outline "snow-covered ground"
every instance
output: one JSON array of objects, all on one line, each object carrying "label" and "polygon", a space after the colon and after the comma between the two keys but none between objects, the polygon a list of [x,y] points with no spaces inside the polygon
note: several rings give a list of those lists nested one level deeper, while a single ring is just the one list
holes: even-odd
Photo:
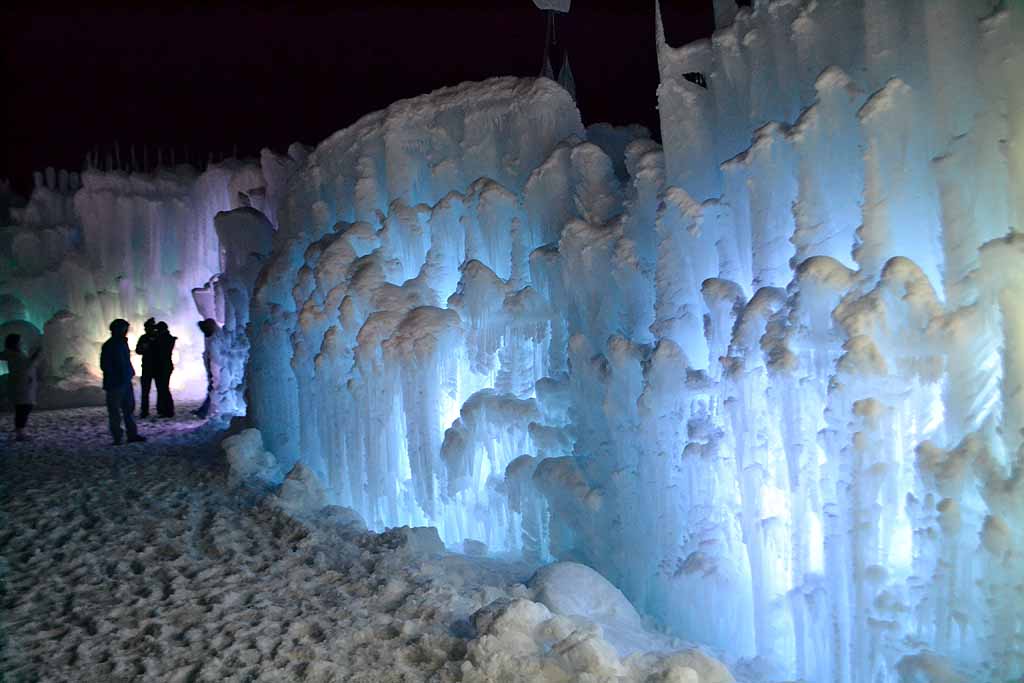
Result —
[{"label": "snow-covered ground", "polygon": [[[625,599],[590,570],[571,564],[553,565],[528,587],[534,566],[445,552],[433,529],[365,533],[341,508],[330,508],[303,525],[267,503],[265,492],[252,487],[229,487],[218,428],[190,417],[184,404],[175,420],[143,421],[139,430],[150,439],[144,444],[111,447],[103,408],[39,412],[31,417],[32,442],[17,443],[4,433],[0,461],[0,579],[0,670],[12,681],[510,681],[629,680],[716,683],[732,680],[721,665],[693,650],[662,654],[636,653],[636,613]],[[647,647],[680,645],[651,634]],[[606,628],[566,611],[587,610]],[[632,657],[620,659],[613,644],[627,643]]]}]

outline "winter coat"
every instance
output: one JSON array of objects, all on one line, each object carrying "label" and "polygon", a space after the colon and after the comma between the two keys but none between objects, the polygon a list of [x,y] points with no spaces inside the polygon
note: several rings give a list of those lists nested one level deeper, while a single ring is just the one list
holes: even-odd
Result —
[{"label": "winter coat", "polygon": [[151,375],[154,363],[154,343],[157,337],[157,334],[144,334],[139,337],[136,345],[135,352],[142,357],[141,362],[142,371],[144,375]]},{"label": "winter coat", "polygon": [[165,376],[169,376],[172,372],[174,368],[172,360],[172,354],[175,344],[177,338],[167,333],[157,334],[150,346],[152,354],[152,358],[147,368],[149,373],[156,377]]},{"label": "winter coat", "polygon": [[36,405],[38,390],[37,365],[42,355],[37,353],[31,357],[25,356],[21,351],[6,349],[0,352],[0,359],[8,363],[8,390],[11,403],[15,405]]},{"label": "winter coat", "polygon": [[131,383],[131,379],[136,375],[131,362],[130,352],[127,339],[112,337],[102,344],[100,364],[103,375],[103,389],[107,391],[121,389]]}]

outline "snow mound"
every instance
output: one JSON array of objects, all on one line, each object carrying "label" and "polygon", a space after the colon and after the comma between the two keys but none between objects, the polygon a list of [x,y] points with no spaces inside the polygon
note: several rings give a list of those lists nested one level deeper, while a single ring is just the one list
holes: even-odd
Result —
[{"label": "snow mound", "polygon": [[554,614],[577,619],[584,619],[600,626],[608,642],[612,644],[620,655],[624,657],[639,651],[650,650],[653,642],[665,638],[651,634],[645,630],[639,614],[623,593],[590,567],[572,562],[559,562],[542,567],[531,580],[530,585],[534,592],[534,599],[543,604]]},{"label": "snow mound", "polygon": [[327,494],[322,484],[315,474],[307,467],[301,463],[296,463],[289,472],[273,500],[273,504],[294,517],[299,517],[317,513],[327,505]]},{"label": "snow mound", "polygon": [[[732,683],[734,679],[722,664],[694,649],[667,654],[643,653],[620,659],[615,647],[603,637],[601,626],[585,619],[554,614],[543,604],[524,599],[501,598],[475,613],[471,619],[479,637],[469,643],[466,661],[462,666],[463,682],[474,683],[488,681],[558,683],[572,681],[661,681],[668,683]],[[554,575],[569,578],[569,571],[554,570]]]},{"label": "snow mound", "polygon": [[323,522],[332,524],[337,528],[345,529],[350,531],[359,532],[367,531],[365,521],[359,513],[347,507],[332,505],[328,505],[320,511],[319,519]]},{"label": "snow mound", "polygon": [[485,557],[488,553],[488,548],[485,543],[472,539],[465,539],[463,542],[463,553],[472,557]]},{"label": "snow mound", "polygon": [[261,431],[252,427],[225,439],[221,443],[221,447],[225,452],[229,468],[229,481],[234,485],[249,479],[269,480],[273,477],[277,462],[273,454],[264,449]]},{"label": "snow mound", "polygon": [[407,555],[420,556],[434,556],[443,555],[446,551],[435,527],[412,527],[404,526],[387,530],[380,537],[384,540],[384,544]]}]

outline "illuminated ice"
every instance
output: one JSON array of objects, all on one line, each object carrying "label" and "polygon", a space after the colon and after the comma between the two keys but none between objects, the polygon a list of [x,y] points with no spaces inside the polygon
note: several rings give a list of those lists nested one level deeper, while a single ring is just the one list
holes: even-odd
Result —
[{"label": "illuminated ice", "polygon": [[[206,394],[206,374],[202,358],[203,336],[195,326],[199,317],[191,291],[226,270],[235,290],[247,276],[249,288],[259,269],[245,276],[243,264],[223,261],[222,256],[269,251],[269,238],[248,234],[220,239],[214,219],[219,212],[234,209],[258,213],[260,208],[271,215],[292,161],[266,152],[260,164],[231,160],[211,165],[201,174],[186,164],[147,173],[89,168],[81,174],[49,171],[36,175],[36,186],[27,205],[11,210],[13,225],[1,228],[0,295],[0,323],[20,317],[45,333],[42,403],[49,406],[103,401],[98,382],[99,347],[108,336],[107,324],[117,316],[132,323],[128,342],[133,345],[146,317],[167,321],[176,341],[171,389],[180,395],[196,397]],[[244,321],[248,313],[248,297],[225,310],[241,319],[240,324],[224,319],[224,304],[207,315],[226,325],[226,335],[244,340]],[[240,385],[246,356],[228,353],[234,379],[223,384]],[[226,413],[241,411],[240,400],[218,402]],[[239,242],[252,241],[251,247],[239,246]]]},{"label": "illuminated ice", "polygon": [[663,150],[639,128],[582,127],[570,97],[549,81],[492,80],[398,103],[323,142],[298,171],[279,210],[283,236],[254,293],[249,411],[284,462],[302,461],[327,483],[330,502],[356,508],[372,527],[433,524],[448,545],[584,562],[612,581],[635,605],[679,636],[714,647],[745,679],[887,683],[927,680],[1010,680],[1024,675],[1021,469],[1024,464],[1022,383],[1024,242],[1018,233],[1024,213],[1022,7],[979,0],[892,2],[715,2],[719,28],[711,39],[672,49],[658,26]]},{"label": "illuminated ice", "polygon": [[[50,366],[92,357],[106,319],[165,311],[192,316],[190,299],[224,327],[216,349],[222,411],[242,410],[263,435],[243,445],[278,484],[290,470],[296,501],[352,507],[374,529],[433,526],[449,548],[587,564],[672,635],[711,647],[742,680],[877,683],[1018,680],[1024,673],[1024,235],[1024,5],[990,0],[755,0],[752,8],[717,0],[714,36],[680,48],[669,47],[657,25],[663,147],[639,127],[583,126],[571,96],[551,81],[504,78],[446,88],[369,115],[309,151],[298,147],[255,164],[144,178],[92,172],[74,194],[74,177],[45,179],[2,244],[17,270],[5,278],[1,310],[69,341]],[[517,599],[483,614],[468,658],[481,678],[512,675],[518,652],[534,666],[626,676],[610,640],[571,633],[548,607]],[[144,214],[153,225],[178,225],[180,238],[159,251],[135,222]],[[705,680],[681,663],[658,672],[666,680]],[[153,293],[142,287],[142,268],[163,278]],[[556,660],[575,642],[588,661]],[[144,247],[128,249],[122,236],[137,233]],[[177,328],[197,335],[190,316]]]}]

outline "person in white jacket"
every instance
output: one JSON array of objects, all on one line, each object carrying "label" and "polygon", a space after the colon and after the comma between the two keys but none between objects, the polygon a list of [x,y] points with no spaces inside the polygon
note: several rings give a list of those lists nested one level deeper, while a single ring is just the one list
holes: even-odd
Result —
[{"label": "person in white jacket", "polygon": [[37,400],[38,384],[36,369],[40,356],[41,348],[37,348],[30,356],[26,356],[20,348],[21,336],[17,334],[9,334],[5,339],[3,351],[0,355],[0,360],[6,361],[8,368],[8,387],[10,399],[15,409],[15,440],[22,441],[26,440],[25,430],[29,416]]}]

